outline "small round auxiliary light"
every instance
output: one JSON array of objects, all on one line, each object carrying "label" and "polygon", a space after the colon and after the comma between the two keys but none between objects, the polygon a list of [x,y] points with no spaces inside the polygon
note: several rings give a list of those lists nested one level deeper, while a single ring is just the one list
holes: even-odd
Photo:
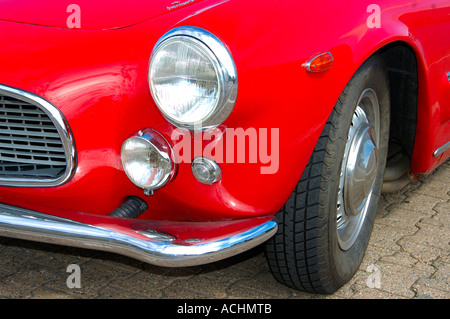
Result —
[{"label": "small round auxiliary light", "polygon": [[135,136],[128,139],[123,143],[121,151],[121,159],[124,170],[129,179],[137,186],[143,189],[147,193],[151,194],[153,190],[160,188],[172,180],[176,174],[177,166],[172,147],[166,139],[158,132],[152,129],[147,129],[140,132]]},{"label": "small round auxiliary light", "polygon": [[209,184],[207,185],[213,184],[220,180],[222,176],[222,171],[218,164],[213,160],[209,158],[205,157],[195,157],[192,162],[191,167],[193,174],[198,181],[204,184]]}]

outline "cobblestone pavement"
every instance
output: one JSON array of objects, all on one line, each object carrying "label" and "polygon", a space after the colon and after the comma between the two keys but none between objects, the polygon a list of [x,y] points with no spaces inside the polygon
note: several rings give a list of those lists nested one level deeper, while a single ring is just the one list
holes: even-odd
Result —
[{"label": "cobblestone pavement", "polygon": [[[262,247],[221,262],[202,266],[177,269],[157,267],[114,254],[43,244],[0,237],[0,298],[216,298],[271,298],[296,299],[319,298],[347,298],[351,299],[368,298],[429,298],[450,299],[450,259],[449,255],[450,229],[450,161],[447,161],[431,175],[420,181],[414,181],[400,192],[383,196],[368,250],[359,271],[352,280],[333,295],[314,295],[301,292],[285,287],[274,280],[266,263]],[[81,288],[68,288],[66,283],[69,275],[66,268],[71,264],[79,264],[81,272]]]}]

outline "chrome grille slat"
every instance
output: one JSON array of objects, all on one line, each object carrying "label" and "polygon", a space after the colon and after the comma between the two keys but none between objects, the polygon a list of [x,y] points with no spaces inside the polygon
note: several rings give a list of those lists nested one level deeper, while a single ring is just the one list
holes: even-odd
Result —
[{"label": "chrome grille slat", "polygon": [[32,143],[44,143],[46,142],[50,144],[61,145],[62,147],[62,143],[61,140],[57,139],[49,139],[51,138],[42,137],[41,139],[33,138],[14,137],[8,136],[10,135],[4,136],[3,137],[0,133],[0,141],[4,143],[4,142],[8,142],[15,143],[14,145],[18,145],[17,144],[16,142],[27,142],[31,144]]},{"label": "chrome grille slat", "polygon": [[[40,151],[57,152],[61,152],[61,148],[55,147],[38,146],[32,145],[9,144],[4,143],[0,143],[0,149],[9,148],[14,147],[12,148],[19,149],[35,151]],[[65,154],[63,153],[62,153],[63,155]]]},{"label": "chrome grille slat", "polygon": [[41,132],[27,131],[14,130],[6,129],[1,129],[0,127],[0,135],[8,134],[12,135],[31,136],[36,136],[43,137],[41,136],[50,137],[58,138],[60,134],[56,133]]},{"label": "chrome grille slat", "polygon": [[19,116],[7,115],[3,115],[1,111],[0,112],[0,123],[2,122],[1,120],[8,120],[27,121],[32,121],[48,123],[52,124],[51,120],[49,118],[41,117],[41,114],[36,114],[39,116],[33,117]]},{"label": "chrome grille slat", "polygon": [[61,165],[61,162],[54,161],[50,160],[42,160],[26,159],[16,158],[12,158],[1,156],[0,157],[0,161],[8,161],[16,163],[20,163],[34,165],[52,165],[50,166],[57,165]]},{"label": "chrome grille slat", "polygon": [[50,154],[50,153],[30,152],[18,151],[14,149],[4,149],[0,148],[0,156],[2,156],[11,155],[15,157],[20,158],[20,156],[25,157],[23,156],[28,156],[32,158],[38,158],[47,157],[50,159],[64,159],[65,161],[65,157],[64,153],[62,154],[58,154],[54,153]]},{"label": "chrome grille slat", "polygon": [[74,170],[75,158],[74,146],[67,126],[60,112],[53,105],[33,94],[5,86],[0,84],[0,185],[8,185],[28,187],[55,186],[67,181],[71,176]]},{"label": "chrome grille slat", "polygon": [[25,130],[29,129],[42,130],[49,130],[53,132],[57,132],[52,123],[43,125],[39,125],[27,123],[4,122],[0,122],[0,128],[4,127],[17,128],[23,129]]},{"label": "chrome grille slat", "polygon": [[[9,108],[1,107],[0,105],[0,113],[8,112],[13,113],[33,114],[42,114],[42,112],[37,110],[33,110]],[[4,102],[0,100],[0,103]],[[20,105],[19,103],[18,105]]]},{"label": "chrome grille slat", "polygon": [[26,104],[20,101],[15,101],[5,100],[1,100],[1,103],[7,105],[26,105]]}]

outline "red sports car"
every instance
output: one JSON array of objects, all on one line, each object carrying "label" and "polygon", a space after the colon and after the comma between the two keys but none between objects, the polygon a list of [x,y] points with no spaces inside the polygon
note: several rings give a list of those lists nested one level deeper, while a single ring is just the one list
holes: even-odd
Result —
[{"label": "red sports car", "polygon": [[450,0],[413,0],[281,1],[195,0],[61,1],[2,0],[0,10],[0,235],[10,237],[116,252],[160,266],[181,267],[216,261],[265,243],[267,260],[276,279],[288,286],[315,293],[332,293],[351,279],[358,268],[368,243],[381,192],[401,189],[409,179],[426,175],[450,157]]}]

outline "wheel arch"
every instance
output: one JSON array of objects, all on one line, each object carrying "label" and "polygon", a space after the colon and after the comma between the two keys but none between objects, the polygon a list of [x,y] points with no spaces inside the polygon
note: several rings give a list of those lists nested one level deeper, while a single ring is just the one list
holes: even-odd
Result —
[{"label": "wheel arch", "polygon": [[[391,102],[391,117],[390,136],[391,140],[401,145],[410,159],[410,175],[415,178],[418,174],[425,173],[431,165],[430,160],[423,156],[423,150],[434,137],[429,128],[432,122],[432,109],[427,102],[428,96],[428,90],[427,69],[423,51],[419,43],[408,37],[400,36],[393,36],[378,43],[379,45],[357,58],[358,53],[354,51],[354,56],[357,61],[354,73],[356,73],[359,67],[372,56],[377,54],[381,56],[387,68]],[[417,133],[420,126],[420,134]]]},{"label": "wheel arch", "polygon": [[361,62],[361,64],[371,56],[378,53],[383,59],[387,68],[389,83],[391,103],[391,114],[390,137],[391,141],[400,144],[408,156],[410,163],[410,169],[409,173],[414,179],[418,175],[427,173],[432,164],[430,159],[424,155],[425,151],[433,143],[429,143],[435,138],[430,128],[432,121],[432,108],[428,102],[428,94],[429,88],[427,74],[427,69],[423,51],[418,42],[413,42],[409,39],[395,39],[382,45]]}]

